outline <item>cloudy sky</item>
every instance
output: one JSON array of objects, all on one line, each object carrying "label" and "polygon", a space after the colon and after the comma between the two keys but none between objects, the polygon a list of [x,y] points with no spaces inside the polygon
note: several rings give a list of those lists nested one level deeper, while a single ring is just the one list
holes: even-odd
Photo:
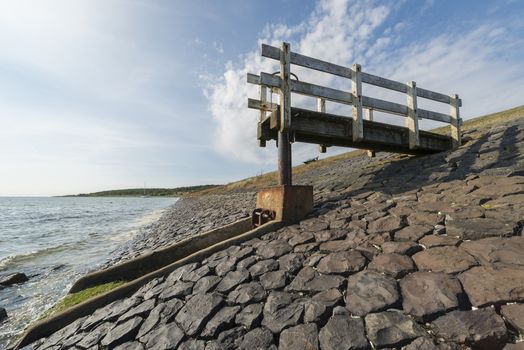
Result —
[{"label": "cloudy sky", "polygon": [[[404,82],[414,80],[418,86],[445,93],[459,93],[465,104],[461,111],[464,119],[524,104],[524,1],[445,1],[400,0],[388,1],[306,1],[302,0],[264,1],[225,0],[217,1],[76,0],[50,1],[0,0],[0,195],[53,195],[132,187],[171,187],[211,183],[224,183],[275,169],[276,151],[274,144],[258,149],[255,137],[256,112],[247,109],[247,96],[256,97],[256,88],[246,86],[246,72],[274,71],[274,62],[260,57],[260,43],[278,44],[284,40],[291,43],[292,50],[343,65],[361,64],[364,71]],[[297,69],[300,79],[349,90],[349,82]],[[294,150],[294,162],[318,155],[315,147],[298,145]],[[400,99],[369,88],[364,93]],[[343,109],[328,104],[328,110],[344,113]],[[379,116],[386,121],[398,121],[398,117]],[[308,104],[307,100],[295,98],[296,103]],[[343,151],[332,149],[327,155]],[[434,124],[422,124],[424,129]]]}]

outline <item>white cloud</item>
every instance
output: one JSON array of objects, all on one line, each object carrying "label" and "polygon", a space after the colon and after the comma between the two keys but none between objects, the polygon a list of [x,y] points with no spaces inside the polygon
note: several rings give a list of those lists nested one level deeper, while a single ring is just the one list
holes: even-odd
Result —
[{"label": "white cloud", "polygon": [[[510,58],[510,52],[517,52],[524,42],[504,26],[511,24],[488,22],[468,30],[452,28],[428,40],[417,40],[406,42],[405,37],[413,27],[406,21],[385,25],[388,16],[399,8],[399,3],[376,5],[371,1],[362,1],[326,0],[319,3],[311,15],[298,25],[269,24],[259,38],[258,44],[265,43],[279,46],[281,41],[289,41],[293,51],[339,64],[348,65],[357,62],[363,65],[363,71],[401,81],[415,80],[421,87],[445,93],[459,93],[464,102],[461,114],[466,118],[483,114],[510,107],[522,103],[521,93],[524,87],[524,61]],[[222,76],[207,79],[208,84],[205,91],[211,112],[216,123],[216,146],[221,153],[242,161],[263,164],[275,163],[275,154],[272,147],[264,152],[256,146],[255,128],[258,112],[246,109],[247,97],[258,97],[257,89],[246,84],[246,73],[272,72],[278,70],[275,62],[262,58],[257,50],[244,55],[239,62],[229,63]],[[303,80],[342,89],[348,89],[348,82],[319,72],[294,67],[293,71]],[[376,97],[386,96],[404,103],[405,96],[393,93],[387,93],[371,87],[364,90]],[[313,147],[294,147],[294,159],[302,160],[312,156]],[[447,112],[447,106],[436,107],[430,102],[421,102],[421,106]],[[293,95],[293,103],[305,103],[306,98]],[[385,121],[402,122],[398,117],[385,117]],[[436,125],[426,122],[421,125],[426,128]],[[427,1],[424,10],[432,6],[432,1]],[[328,104],[328,110],[334,108],[334,104]]]}]

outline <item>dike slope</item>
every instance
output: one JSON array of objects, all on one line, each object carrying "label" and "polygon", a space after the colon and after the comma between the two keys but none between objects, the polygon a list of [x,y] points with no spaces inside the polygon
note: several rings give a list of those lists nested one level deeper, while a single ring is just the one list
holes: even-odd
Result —
[{"label": "dike slope", "polygon": [[[215,253],[201,262],[186,265],[164,277],[153,280],[129,298],[117,301],[73,323],[33,346],[37,349],[92,349],[103,348],[126,349],[372,349],[522,349],[522,343],[514,344],[524,332],[524,239],[521,235],[524,222],[524,112],[521,108],[519,117],[498,125],[478,124],[464,132],[465,145],[456,151],[426,156],[411,157],[383,153],[372,159],[356,154],[309,167],[295,176],[295,183],[315,185],[315,210],[307,220]],[[253,200],[253,186],[231,186],[222,193],[235,192],[236,200]],[[205,196],[193,200],[205,204]]]}]

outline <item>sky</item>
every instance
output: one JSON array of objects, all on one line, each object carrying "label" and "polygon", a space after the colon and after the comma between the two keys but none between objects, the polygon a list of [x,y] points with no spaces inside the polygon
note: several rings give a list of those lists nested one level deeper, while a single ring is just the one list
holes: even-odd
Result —
[{"label": "sky", "polygon": [[[403,82],[416,81],[417,86],[447,94],[458,93],[463,100],[462,117],[466,119],[524,104],[524,1],[434,0],[357,1],[345,0],[308,1],[302,0],[225,1],[68,0],[16,1],[0,0],[0,195],[59,195],[122,188],[183,186],[226,183],[276,169],[276,149],[273,141],[265,148],[259,148],[255,135],[258,112],[247,109],[247,97],[257,98],[257,87],[246,84],[246,73],[276,72],[276,62],[259,56],[261,43],[279,46],[282,41],[289,42],[293,51],[342,65],[361,64],[363,71]],[[300,80],[347,90],[351,88],[348,80],[293,67]],[[293,144],[294,164],[318,155],[317,148],[312,145]],[[364,94],[400,102],[406,97],[364,86]],[[447,113],[448,106],[419,101],[419,106]],[[292,95],[293,105],[311,106],[312,99]],[[348,108],[328,103],[327,111],[350,115]],[[377,120],[399,124],[400,118],[377,114]],[[348,149],[330,148],[324,157],[343,152]],[[440,125],[423,121],[420,128],[425,129]]]}]

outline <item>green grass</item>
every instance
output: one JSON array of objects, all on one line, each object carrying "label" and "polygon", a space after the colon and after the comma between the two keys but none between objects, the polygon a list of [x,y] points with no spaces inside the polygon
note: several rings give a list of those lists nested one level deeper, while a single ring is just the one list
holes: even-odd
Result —
[{"label": "green grass", "polygon": [[126,281],[118,281],[114,282],[111,282],[88,288],[79,292],[66,295],[65,297],[60,300],[52,307],[46,311],[41,315],[40,319],[46,318],[54,314],[67,309],[80,303],[93,297],[123,285]]}]

